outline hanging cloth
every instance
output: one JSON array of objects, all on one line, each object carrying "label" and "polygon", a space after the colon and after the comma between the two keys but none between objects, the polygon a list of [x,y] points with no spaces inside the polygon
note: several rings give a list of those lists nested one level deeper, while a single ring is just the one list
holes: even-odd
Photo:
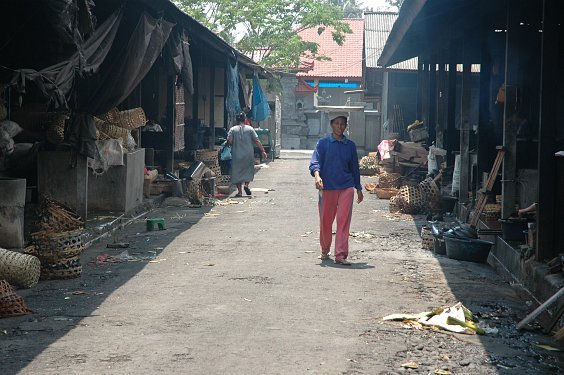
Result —
[{"label": "hanging cloth", "polygon": [[237,113],[241,112],[241,108],[239,100],[239,73],[238,64],[239,63],[235,62],[235,66],[232,66],[228,59],[227,64],[227,78],[228,82],[227,93],[225,100],[225,104],[228,114],[230,118],[234,117]]},{"label": "hanging cloth", "polygon": [[261,87],[259,78],[257,73],[255,71],[253,78],[253,88],[252,105],[251,110],[249,116],[251,120],[258,121],[262,121],[266,119],[270,116],[270,108],[268,103],[267,98]]}]

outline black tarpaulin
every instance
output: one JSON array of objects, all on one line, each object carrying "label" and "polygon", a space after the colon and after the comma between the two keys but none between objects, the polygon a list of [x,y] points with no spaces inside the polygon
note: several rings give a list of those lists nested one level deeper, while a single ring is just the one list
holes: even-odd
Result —
[{"label": "black tarpaulin", "polygon": [[179,76],[182,83],[185,89],[189,94],[193,94],[194,91],[193,86],[193,73],[191,56],[189,50],[189,44],[181,34],[178,28],[171,33],[166,45],[166,50],[170,57],[170,71]]}]

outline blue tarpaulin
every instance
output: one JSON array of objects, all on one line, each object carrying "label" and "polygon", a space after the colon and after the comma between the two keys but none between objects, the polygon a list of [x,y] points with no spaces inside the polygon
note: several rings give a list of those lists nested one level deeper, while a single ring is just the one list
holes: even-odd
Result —
[{"label": "blue tarpaulin", "polygon": [[262,121],[266,119],[270,116],[270,108],[265,94],[263,91],[257,74],[255,73],[253,77],[253,87],[252,106],[251,110],[249,114],[250,119],[256,121]]}]

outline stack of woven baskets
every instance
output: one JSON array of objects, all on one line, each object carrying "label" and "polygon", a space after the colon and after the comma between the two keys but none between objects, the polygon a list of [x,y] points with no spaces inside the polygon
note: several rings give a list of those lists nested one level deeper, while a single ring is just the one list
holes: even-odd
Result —
[{"label": "stack of woven baskets", "polygon": [[95,118],[95,124],[97,129],[98,139],[102,140],[109,139],[121,139],[125,147],[127,147],[131,130],[144,126],[147,120],[144,110],[140,107],[122,111],[118,111],[118,109],[114,108],[108,112]]},{"label": "stack of woven baskets", "polygon": [[24,315],[31,313],[31,311],[27,308],[23,299],[21,296],[17,295],[12,286],[5,280],[0,280],[0,318],[10,317]]},{"label": "stack of woven baskets", "polygon": [[83,237],[84,233],[82,220],[71,211],[63,205],[49,198],[44,198],[38,210],[43,219],[41,231],[32,233],[32,240],[33,246],[25,250],[27,253],[37,256],[41,263],[41,279],[66,279],[79,277],[82,272],[82,267],[80,263],[80,255],[84,249],[84,244]]}]

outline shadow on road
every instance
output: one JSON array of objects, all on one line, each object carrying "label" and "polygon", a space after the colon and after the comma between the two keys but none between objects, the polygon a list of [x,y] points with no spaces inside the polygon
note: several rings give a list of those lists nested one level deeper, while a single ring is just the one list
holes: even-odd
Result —
[{"label": "shadow on road", "polygon": [[[160,261],[158,256],[176,237],[198,222],[210,212],[212,206],[203,206],[199,208],[187,208],[168,211],[166,207],[160,207],[119,230],[89,247],[81,254],[82,274],[80,278],[64,280],[44,280],[31,289],[17,290],[18,294],[23,297],[28,307],[33,313],[29,315],[0,319],[0,374],[5,375],[17,374],[29,364],[48,347],[76,327],[83,325],[82,320],[88,317],[97,316],[96,311],[100,305],[125,283],[133,281],[138,273],[153,263]],[[145,218],[163,217],[165,221],[165,230],[147,231]],[[114,242],[128,242],[129,248],[107,248]],[[155,292],[147,290],[148,294]]]}]

